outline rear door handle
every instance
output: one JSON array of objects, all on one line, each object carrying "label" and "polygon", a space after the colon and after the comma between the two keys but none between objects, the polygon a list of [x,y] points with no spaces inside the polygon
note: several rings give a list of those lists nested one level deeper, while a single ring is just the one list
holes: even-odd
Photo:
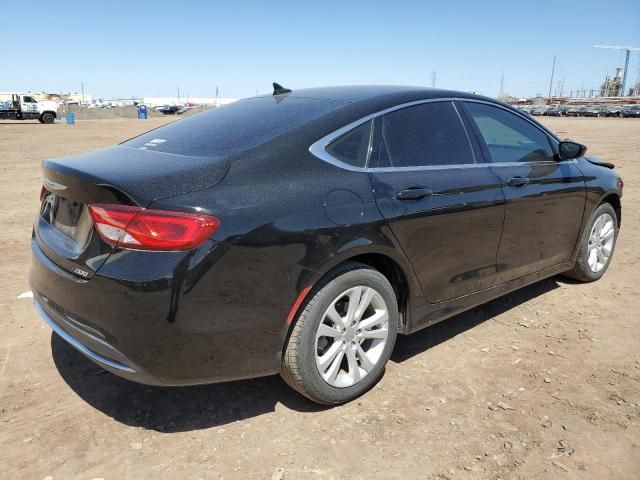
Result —
[{"label": "rear door handle", "polygon": [[421,187],[412,187],[407,189],[396,192],[396,198],[399,200],[411,200],[420,199],[429,196],[433,194],[432,190],[427,188]]},{"label": "rear door handle", "polygon": [[525,177],[521,177],[517,176],[518,177],[513,177],[508,180],[508,185],[511,186],[517,187],[522,186],[529,184],[530,180],[529,179]]}]

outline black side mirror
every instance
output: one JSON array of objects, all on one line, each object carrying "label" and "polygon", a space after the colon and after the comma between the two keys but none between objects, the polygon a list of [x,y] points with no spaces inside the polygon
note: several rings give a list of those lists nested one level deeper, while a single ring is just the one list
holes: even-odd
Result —
[{"label": "black side mirror", "polygon": [[568,160],[577,158],[581,157],[585,154],[587,150],[586,146],[576,142],[568,141],[561,141],[559,144],[559,160]]}]

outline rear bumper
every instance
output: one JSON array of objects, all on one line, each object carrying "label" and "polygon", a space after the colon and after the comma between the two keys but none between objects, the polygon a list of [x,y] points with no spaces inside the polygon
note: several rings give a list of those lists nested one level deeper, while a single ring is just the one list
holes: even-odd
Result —
[{"label": "rear bumper", "polygon": [[153,385],[160,385],[157,380],[144,372],[138,367],[134,366],[130,360],[115,348],[107,343],[75,326],[70,322],[48,309],[44,298],[37,296],[35,302],[35,308],[45,323],[60,337],[95,363],[105,369],[122,377],[146,384]]},{"label": "rear bumper", "polygon": [[90,280],[82,279],[65,271],[52,262],[33,240],[32,245],[33,257],[30,280],[37,311],[48,325],[67,342],[105,370],[136,382],[153,385],[192,385],[255,377],[277,373],[280,367],[282,346],[287,333],[286,316],[290,307],[283,292],[292,291],[291,298],[295,298],[296,266],[276,264],[274,260],[237,248],[211,242],[193,252],[144,252],[122,251],[113,254]]}]

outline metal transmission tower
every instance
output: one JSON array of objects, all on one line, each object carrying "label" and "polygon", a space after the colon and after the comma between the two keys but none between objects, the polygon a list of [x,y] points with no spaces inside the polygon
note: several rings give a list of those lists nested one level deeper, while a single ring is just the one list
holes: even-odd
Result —
[{"label": "metal transmission tower", "polygon": [[594,45],[595,48],[600,48],[620,50],[626,50],[626,56],[623,76],[621,88],[620,96],[624,96],[625,94],[627,74],[630,55],[631,51],[640,51],[640,47],[621,46],[603,45]]},{"label": "metal transmission tower", "polygon": [[556,65],[557,55],[554,55],[552,70],[551,75],[549,90],[548,98],[550,99],[551,97],[553,82],[553,81],[555,70]]}]

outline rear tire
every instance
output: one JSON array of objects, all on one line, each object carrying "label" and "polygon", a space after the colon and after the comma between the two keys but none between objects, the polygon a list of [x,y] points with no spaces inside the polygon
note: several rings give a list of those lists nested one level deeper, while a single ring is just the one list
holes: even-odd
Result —
[{"label": "rear tire", "polygon": [[613,255],[618,235],[618,219],[614,208],[608,203],[603,203],[593,212],[581,236],[578,255],[573,269],[562,274],[570,278],[584,282],[592,282],[601,278],[607,270]]},{"label": "rear tire", "polygon": [[328,405],[340,404],[354,399],[366,392],[380,380],[395,343],[399,316],[396,297],[393,288],[385,276],[364,264],[348,262],[332,271],[315,286],[296,319],[283,353],[281,376],[292,388],[316,403]]},{"label": "rear tire", "polygon": [[54,123],[55,119],[55,118],[54,114],[49,112],[45,112],[40,118],[41,123],[49,124]]}]

